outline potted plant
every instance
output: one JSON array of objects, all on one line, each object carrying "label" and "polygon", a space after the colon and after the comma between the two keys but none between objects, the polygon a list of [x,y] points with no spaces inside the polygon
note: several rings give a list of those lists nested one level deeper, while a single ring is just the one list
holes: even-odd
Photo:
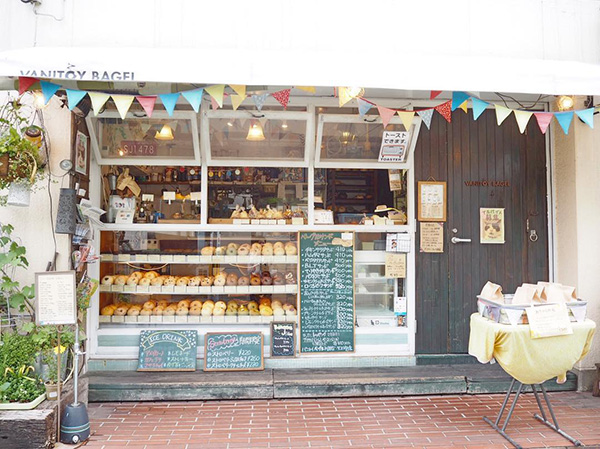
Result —
[{"label": "potted plant", "polygon": [[23,106],[18,100],[13,100],[0,107],[0,190],[9,189],[9,196],[0,196],[0,205],[9,204],[23,206],[29,206],[29,197],[32,187],[43,175],[44,160],[40,151],[41,143],[41,127],[27,125],[27,119],[21,115]]},{"label": "potted plant", "polygon": [[21,286],[19,282],[14,279],[14,273],[16,269],[21,268],[27,269],[29,265],[26,255],[26,248],[13,239],[12,234],[14,227],[11,225],[0,225],[0,297],[2,304],[22,312],[27,311],[32,317],[34,314],[34,308],[31,302],[35,295],[34,285],[25,286]]},{"label": "potted plant", "polygon": [[[74,343],[74,332],[69,329],[61,331],[60,347],[58,344],[58,330],[56,326],[36,326],[31,332],[31,337],[36,346],[39,350],[41,365],[39,370],[42,378],[45,383],[47,395],[48,399],[56,399],[56,394],[58,387],[58,357],[59,351],[61,360],[60,364],[61,382],[68,378],[67,373],[68,360]],[[34,326],[24,326],[24,328],[28,329]]]}]

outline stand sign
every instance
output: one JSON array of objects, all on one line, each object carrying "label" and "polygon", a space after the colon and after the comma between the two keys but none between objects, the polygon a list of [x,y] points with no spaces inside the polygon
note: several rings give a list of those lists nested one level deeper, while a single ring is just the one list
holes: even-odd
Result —
[{"label": "stand sign", "polygon": [[197,330],[142,330],[140,333],[139,354],[138,371],[196,371],[197,344]]},{"label": "stand sign", "polygon": [[76,282],[75,271],[67,271],[63,272],[41,272],[35,274],[36,310],[36,323],[39,325],[65,325],[76,324],[77,315],[76,302]]}]

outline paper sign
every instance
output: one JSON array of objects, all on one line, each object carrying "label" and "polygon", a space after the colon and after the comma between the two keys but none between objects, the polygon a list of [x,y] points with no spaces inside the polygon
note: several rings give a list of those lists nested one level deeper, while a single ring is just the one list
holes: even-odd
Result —
[{"label": "paper sign", "polygon": [[526,309],[530,328],[531,339],[573,334],[573,332],[566,305],[564,304],[550,304],[539,306],[531,306]]},{"label": "paper sign", "polygon": [[401,191],[402,189],[402,172],[404,171],[397,169],[389,169],[388,171],[389,183],[391,192],[392,191]]},{"label": "paper sign", "polygon": [[394,312],[395,314],[406,315],[407,311],[407,298],[405,297],[395,297],[394,300]]},{"label": "paper sign", "polygon": [[168,201],[172,200],[176,200],[176,192],[174,191],[167,191],[163,192],[163,200]]},{"label": "paper sign", "polygon": [[406,253],[386,253],[385,266],[385,278],[406,278]]},{"label": "paper sign", "polygon": [[410,252],[411,242],[411,236],[406,233],[388,233],[386,237],[386,252],[397,252],[406,253]]},{"label": "paper sign", "polygon": [[429,222],[420,222],[420,252],[431,253],[443,253],[443,223]]},{"label": "paper sign", "polygon": [[406,131],[384,131],[383,133],[380,150],[378,161],[381,162],[405,162],[407,158],[410,133]]},{"label": "paper sign", "polygon": [[505,244],[504,216],[504,208],[480,208],[480,243],[485,244]]},{"label": "paper sign", "polygon": [[119,210],[117,213],[115,220],[115,223],[120,224],[129,224],[133,223],[133,220],[135,211],[131,210]]},{"label": "paper sign", "polygon": [[144,194],[146,193],[142,194],[142,201],[145,202],[153,202],[154,200],[154,195],[152,194]]},{"label": "paper sign", "polygon": [[201,192],[191,192],[190,195],[190,199],[193,201],[200,201],[201,199]]},{"label": "paper sign", "polygon": [[418,181],[418,221],[446,221],[446,182],[428,181]]},{"label": "paper sign", "polygon": [[315,210],[314,213],[314,220],[315,224],[332,224],[334,223],[333,218],[333,212],[329,210]]},{"label": "paper sign", "polygon": [[75,271],[67,271],[65,272],[44,272],[35,274],[36,310],[36,322],[40,325],[51,325],[72,324],[76,324],[76,292]]}]

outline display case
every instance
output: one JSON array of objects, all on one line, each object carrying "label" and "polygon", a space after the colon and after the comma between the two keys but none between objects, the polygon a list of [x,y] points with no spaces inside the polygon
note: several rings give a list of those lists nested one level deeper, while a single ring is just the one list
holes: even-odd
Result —
[{"label": "display case", "polygon": [[273,321],[296,321],[298,288],[297,281],[297,254],[296,233],[280,232],[180,232],[102,231],[101,242],[99,325],[116,324],[139,324],[200,323],[204,324],[267,323]]}]

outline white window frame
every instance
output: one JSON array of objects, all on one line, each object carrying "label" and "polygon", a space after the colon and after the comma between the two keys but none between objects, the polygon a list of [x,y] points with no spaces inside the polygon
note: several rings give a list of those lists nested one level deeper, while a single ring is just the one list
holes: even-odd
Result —
[{"label": "white window frame", "polygon": [[[175,111],[170,117],[166,111],[155,111],[152,115],[151,119],[172,120],[189,120],[191,125],[192,140],[194,152],[193,159],[173,158],[145,158],[141,157],[133,158],[109,158],[101,156],[99,140],[102,137],[96,133],[96,127],[100,119],[105,118],[121,118],[120,114],[116,111],[107,111],[93,118],[90,114],[86,119],[90,136],[91,143],[95,158],[99,165],[134,165],[175,166],[200,166],[202,162],[198,129],[197,114],[192,111]],[[137,116],[133,113],[129,112],[126,116],[125,120],[139,120],[149,118],[145,115],[141,117]]]}]

